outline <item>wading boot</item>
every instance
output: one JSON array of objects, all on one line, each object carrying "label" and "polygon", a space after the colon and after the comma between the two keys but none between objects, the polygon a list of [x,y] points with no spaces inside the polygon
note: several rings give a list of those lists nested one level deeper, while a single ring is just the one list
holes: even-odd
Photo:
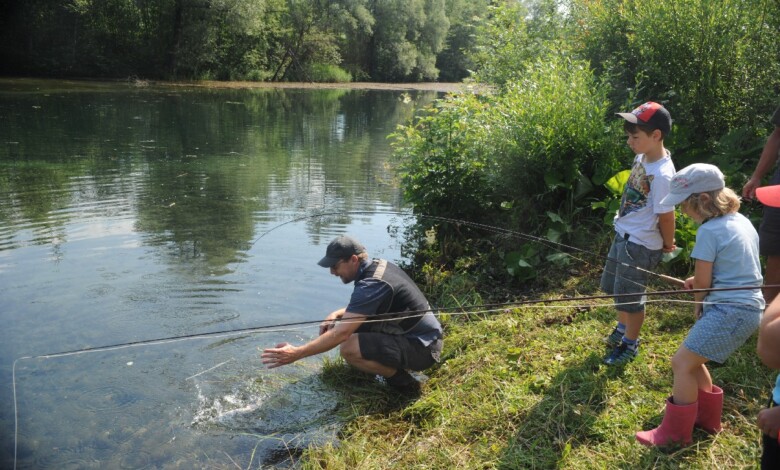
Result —
[{"label": "wading boot", "polygon": [[692,441],[692,433],[697,414],[698,404],[697,402],[687,405],[675,405],[672,401],[672,396],[667,399],[664,416],[661,425],[654,429],[647,431],[641,431],[636,434],[636,438],[642,445],[661,447],[671,445],[689,445]]},{"label": "wading boot", "polygon": [[711,392],[706,392],[700,389],[698,395],[698,411],[695,425],[710,434],[715,434],[721,431],[722,427],[721,421],[723,405],[723,390],[717,386],[712,385]]}]

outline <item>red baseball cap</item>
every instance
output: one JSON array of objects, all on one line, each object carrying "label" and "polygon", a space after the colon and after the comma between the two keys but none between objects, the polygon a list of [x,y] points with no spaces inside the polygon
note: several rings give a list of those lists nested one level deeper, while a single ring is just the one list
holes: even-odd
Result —
[{"label": "red baseball cap", "polygon": [[652,101],[648,101],[634,109],[629,113],[616,113],[628,122],[648,126],[661,131],[665,137],[670,132],[672,124],[671,116],[667,109],[660,104]]}]

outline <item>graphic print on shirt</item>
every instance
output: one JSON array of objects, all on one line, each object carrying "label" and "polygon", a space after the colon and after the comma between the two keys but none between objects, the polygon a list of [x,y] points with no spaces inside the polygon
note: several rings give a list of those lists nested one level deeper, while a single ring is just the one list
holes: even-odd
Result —
[{"label": "graphic print on shirt", "polygon": [[647,201],[653,179],[653,175],[647,175],[644,165],[640,162],[636,162],[633,167],[629,178],[626,183],[621,202],[619,213],[619,218],[642,209],[647,205]]}]

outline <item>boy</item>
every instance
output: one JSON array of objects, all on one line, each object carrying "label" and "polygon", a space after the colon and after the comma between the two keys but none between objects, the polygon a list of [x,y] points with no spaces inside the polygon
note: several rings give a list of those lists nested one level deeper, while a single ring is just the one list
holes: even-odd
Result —
[{"label": "boy", "polygon": [[668,194],[671,180],[675,173],[670,153],[664,146],[664,139],[671,130],[671,116],[663,106],[654,102],[646,102],[629,113],[616,113],[625,120],[624,125],[628,145],[636,155],[630,176],[625,186],[619,210],[614,219],[616,235],[610,248],[601,280],[601,289],[608,294],[614,294],[617,311],[617,324],[606,340],[611,352],[603,359],[607,365],[620,365],[631,361],[636,357],[639,344],[639,333],[645,317],[645,291],[649,272],[657,266],[664,252],[671,252],[676,248],[674,243],[675,223],[674,205],[661,205],[661,200]]}]

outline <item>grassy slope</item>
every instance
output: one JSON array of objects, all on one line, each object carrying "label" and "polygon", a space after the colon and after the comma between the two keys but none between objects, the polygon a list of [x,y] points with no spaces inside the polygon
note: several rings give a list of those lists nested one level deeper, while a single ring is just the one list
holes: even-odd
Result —
[{"label": "grassy slope", "polygon": [[[649,307],[639,359],[623,368],[608,368],[600,363],[606,349],[600,339],[613,327],[614,310],[605,301],[595,301],[589,309],[557,304],[554,308],[528,307],[480,319],[452,318],[446,323],[445,356],[441,364],[428,372],[430,378],[420,399],[404,402],[376,384],[338,363],[328,364],[322,377],[348,394],[344,412],[350,419],[339,446],[309,450],[304,459],[303,468],[355,469],[420,468],[440,469],[531,468],[757,468],[761,450],[755,419],[773,384],[775,373],[762,366],[755,353],[755,336],[723,365],[710,366],[714,381],[725,390],[724,431],[715,437],[696,429],[691,447],[661,451],[636,444],[633,433],[659,425],[665,399],[671,391],[672,374],[669,362],[693,321],[690,304],[675,302],[652,303]],[[572,286],[554,295],[576,295]]]}]

